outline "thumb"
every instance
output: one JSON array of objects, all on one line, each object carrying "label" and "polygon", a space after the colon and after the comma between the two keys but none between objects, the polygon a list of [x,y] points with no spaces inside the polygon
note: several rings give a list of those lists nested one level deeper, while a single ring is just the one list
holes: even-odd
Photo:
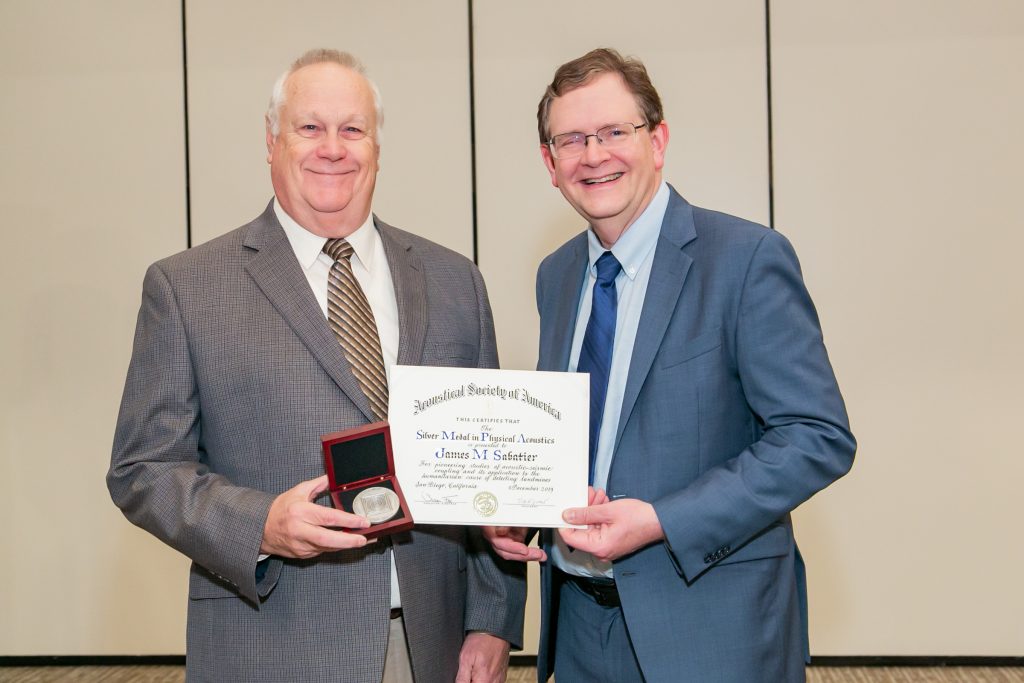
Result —
[{"label": "thumb", "polygon": [[563,511],[563,520],[570,524],[579,525],[589,525],[602,523],[608,521],[608,516],[606,510],[601,506],[594,506],[582,508],[570,508]]},{"label": "thumb", "polygon": [[326,474],[319,477],[301,482],[293,488],[295,491],[303,496],[310,502],[329,487],[328,478]]}]

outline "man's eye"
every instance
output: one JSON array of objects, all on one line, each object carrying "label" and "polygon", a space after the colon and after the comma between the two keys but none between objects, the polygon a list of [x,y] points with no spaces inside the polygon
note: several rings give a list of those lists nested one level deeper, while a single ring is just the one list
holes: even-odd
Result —
[{"label": "man's eye", "polygon": [[610,138],[619,137],[626,135],[625,129],[618,127],[613,127],[606,130],[605,136]]},{"label": "man's eye", "polygon": [[561,149],[570,148],[582,144],[582,136],[579,134],[566,134],[568,135],[559,136],[556,140],[556,147]]},{"label": "man's eye", "polygon": [[341,135],[347,139],[355,140],[363,138],[366,133],[362,129],[355,126],[346,126],[341,129]]}]

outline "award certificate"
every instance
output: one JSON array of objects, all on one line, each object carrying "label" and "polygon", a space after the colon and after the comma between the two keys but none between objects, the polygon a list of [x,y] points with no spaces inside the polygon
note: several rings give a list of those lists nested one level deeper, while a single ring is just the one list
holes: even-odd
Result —
[{"label": "award certificate", "polygon": [[587,505],[589,378],[587,374],[394,365],[391,369],[389,385],[389,420],[396,472],[415,523],[542,527],[569,527],[560,517],[563,509]]}]

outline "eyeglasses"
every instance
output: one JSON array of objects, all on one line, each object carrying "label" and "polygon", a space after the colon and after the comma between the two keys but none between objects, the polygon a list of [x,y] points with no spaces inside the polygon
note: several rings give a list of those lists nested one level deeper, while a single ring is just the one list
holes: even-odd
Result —
[{"label": "eyeglasses", "polygon": [[556,159],[565,159],[577,157],[583,155],[586,149],[588,138],[595,137],[604,148],[619,148],[634,141],[638,129],[646,127],[646,123],[637,125],[630,123],[617,123],[605,126],[599,129],[593,134],[586,134],[579,132],[570,132],[553,136],[545,143],[549,146],[552,156]]}]

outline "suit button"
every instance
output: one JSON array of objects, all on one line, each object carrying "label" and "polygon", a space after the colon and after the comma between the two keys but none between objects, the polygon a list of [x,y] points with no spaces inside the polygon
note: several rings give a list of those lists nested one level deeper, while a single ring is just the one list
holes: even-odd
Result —
[{"label": "suit button", "polygon": [[705,564],[710,564],[712,561],[712,557],[710,554],[706,555],[703,557]]}]

